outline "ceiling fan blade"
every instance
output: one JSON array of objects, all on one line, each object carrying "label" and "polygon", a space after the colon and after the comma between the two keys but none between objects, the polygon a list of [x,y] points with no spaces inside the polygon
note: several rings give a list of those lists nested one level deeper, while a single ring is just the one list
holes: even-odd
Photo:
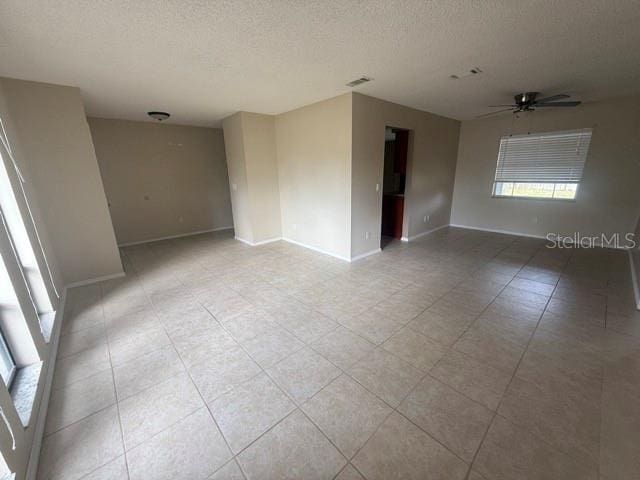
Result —
[{"label": "ceiling fan blade", "polygon": [[560,94],[556,95],[536,100],[537,103],[546,102],[550,102],[563,99],[570,98],[570,96],[565,94]]},{"label": "ceiling fan blade", "polygon": [[581,101],[570,101],[568,102],[560,102],[540,103],[536,102],[533,106],[536,108],[543,107],[573,107],[577,106],[581,104]]},{"label": "ceiling fan blade", "polygon": [[477,119],[486,117],[502,113],[508,111],[513,111],[513,108],[509,108],[501,110],[500,110],[481,115],[474,117]]}]

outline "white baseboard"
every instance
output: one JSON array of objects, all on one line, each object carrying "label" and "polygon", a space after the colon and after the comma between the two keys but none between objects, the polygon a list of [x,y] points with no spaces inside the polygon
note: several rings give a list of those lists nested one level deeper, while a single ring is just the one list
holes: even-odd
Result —
[{"label": "white baseboard", "polygon": [[35,419],[33,436],[26,475],[26,480],[35,480],[38,472],[38,468],[48,409],[52,387],[56,361],[67,295],[67,288],[65,288],[56,311],[56,318],[54,321],[54,328],[51,335],[50,342],[49,357],[44,375],[45,378],[42,392]]},{"label": "white baseboard", "polygon": [[251,246],[259,246],[271,243],[282,240],[284,239],[281,237],[275,237],[270,239],[264,240],[257,242],[251,242],[247,240],[237,236],[234,236],[234,239]]},{"label": "white baseboard", "polygon": [[[451,227],[481,231],[495,233],[518,236],[532,238],[547,240],[547,236],[522,233],[522,232],[494,229],[490,229],[486,228],[463,225],[457,224],[450,224]],[[621,246],[617,247],[613,247],[608,245],[604,245],[600,242],[594,242],[592,246],[617,250],[624,250],[622,251],[630,250],[626,247]]]},{"label": "white baseboard", "polygon": [[[628,250],[630,265],[631,272],[632,282],[637,309],[640,310],[640,278],[638,278],[639,272],[637,272],[632,250]],[[637,254],[640,255],[640,253]]]},{"label": "white baseboard", "polygon": [[282,239],[282,237],[275,237],[273,238],[256,242],[253,243],[254,246],[258,246],[267,244],[279,241],[283,240]]},{"label": "white baseboard", "polygon": [[354,257],[352,257],[350,261],[353,262],[360,260],[367,257],[381,252],[383,250],[380,248],[378,248],[362,254]]},{"label": "white baseboard", "polygon": [[127,242],[118,244],[118,247],[124,247],[138,245],[155,242],[185,237],[209,233],[226,230],[231,230],[235,227],[231,226],[225,226],[212,229],[209,229],[173,235],[148,239],[139,241],[131,242]]},{"label": "white baseboard", "polygon": [[65,286],[66,289],[84,286],[104,281],[123,277],[126,275],[125,272],[121,272],[117,273],[94,278],[76,282],[71,283]]},{"label": "white baseboard", "polygon": [[450,224],[451,227],[458,228],[495,233],[517,236],[540,239],[546,239],[545,236],[529,234],[514,231],[495,229],[484,228],[458,224]]},{"label": "white baseboard", "polygon": [[284,237],[283,236],[282,240],[292,244],[294,244],[320,253],[334,257],[347,262],[350,262],[352,259],[345,257],[339,255],[307,244]]},{"label": "white baseboard", "polygon": [[409,242],[421,237],[425,236],[434,232],[450,226],[449,224],[445,224],[427,231],[408,237],[401,237],[401,241],[404,242]]}]

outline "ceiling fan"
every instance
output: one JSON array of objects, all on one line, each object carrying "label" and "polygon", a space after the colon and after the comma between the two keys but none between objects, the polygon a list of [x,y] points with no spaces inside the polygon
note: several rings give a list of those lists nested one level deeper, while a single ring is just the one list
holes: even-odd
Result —
[{"label": "ceiling fan", "polygon": [[569,98],[571,96],[564,94],[559,94],[544,98],[536,99],[540,92],[526,92],[524,93],[520,93],[514,96],[515,103],[510,105],[490,105],[489,108],[509,107],[501,110],[495,111],[476,117],[479,118],[493,115],[508,111],[515,113],[533,111],[537,108],[548,107],[574,107],[580,105],[581,101],[557,101]]}]

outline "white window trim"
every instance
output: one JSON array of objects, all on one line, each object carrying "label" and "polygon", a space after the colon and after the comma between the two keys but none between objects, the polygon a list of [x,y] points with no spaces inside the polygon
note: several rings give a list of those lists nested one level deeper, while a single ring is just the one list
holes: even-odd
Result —
[{"label": "white window trim", "polygon": [[44,250],[38,233],[35,224],[24,186],[25,180],[15,160],[13,152],[2,120],[0,117],[0,156],[4,164],[15,197],[19,212],[23,220],[24,225],[35,256],[38,267],[53,310],[57,309],[59,303],[60,297],[54,282],[51,270],[44,254]]}]

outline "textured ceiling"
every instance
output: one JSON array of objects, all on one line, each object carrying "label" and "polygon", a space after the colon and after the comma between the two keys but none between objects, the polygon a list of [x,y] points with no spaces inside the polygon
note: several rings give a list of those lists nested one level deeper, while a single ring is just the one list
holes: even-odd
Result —
[{"label": "textured ceiling", "polygon": [[[173,124],[219,125],[222,118],[238,110],[275,114],[350,91],[345,83],[364,74],[376,79],[354,90],[373,96],[458,119],[467,119],[488,111],[485,105],[509,102],[515,92],[535,89],[545,94],[568,93],[585,101],[640,92],[640,2],[636,0],[410,0],[400,1],[308,0],[229,1],[198,0],[75,0],[1,0],[0,5],[0,75],[80,87],[89,115],[144,121],[147,110],[171,111]],[[458,80],[448,78],[477,66],[485,73]]]}]

